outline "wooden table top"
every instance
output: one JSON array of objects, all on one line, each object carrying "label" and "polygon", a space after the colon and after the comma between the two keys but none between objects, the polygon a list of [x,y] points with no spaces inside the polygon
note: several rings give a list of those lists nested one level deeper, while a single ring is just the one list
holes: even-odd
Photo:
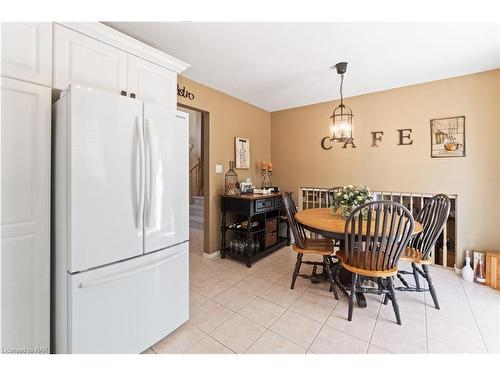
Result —
[{"label": "wooden table top", "polygon": [[[298,222],[312,230],[316,229],[320,231],[330,233],[334,237],[340,238],[344,233],[346,220],[338,213],[332,215],[329,208],[316,208],[312,209],[309,209],[297,212],[295,218]],[[415,224],[413,234],[414,235],[422,231],[422,226],[419,222],[415,221]],[[366,235],[366,220],[363,224],[363,234]],[[372,225],[372,230],[374,229],[374,225]]]}]

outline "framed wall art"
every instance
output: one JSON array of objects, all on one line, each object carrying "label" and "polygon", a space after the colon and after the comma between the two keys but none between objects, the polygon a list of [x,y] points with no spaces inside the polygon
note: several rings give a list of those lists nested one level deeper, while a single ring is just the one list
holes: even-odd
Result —
[{"label": "framed wall art", "polygon": [[466,155],[465,146],[465,115],[456,117],[433,119],[430,121],[431,133],[431,157],[435,158],[450,157],[463,157]]},{"label": "framed wall art", "polygon": [[235,148],[236,156],[235,154],[236,166],[237,169],[250,169],[250,143],[249,139],[235,137]]}]

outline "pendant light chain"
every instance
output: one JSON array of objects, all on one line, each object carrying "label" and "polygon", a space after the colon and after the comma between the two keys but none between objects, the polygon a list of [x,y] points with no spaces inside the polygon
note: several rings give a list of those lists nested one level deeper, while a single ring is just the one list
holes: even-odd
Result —
[{"label": "pendant light chain", "polygon": [[341,105],[343,105],[343,86],[344,74],[341,74],[341,78],[340,91],[341,101]]}]

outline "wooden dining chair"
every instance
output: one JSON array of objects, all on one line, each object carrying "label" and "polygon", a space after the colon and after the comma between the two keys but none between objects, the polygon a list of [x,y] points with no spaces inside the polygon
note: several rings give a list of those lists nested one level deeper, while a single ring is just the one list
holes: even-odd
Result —
[{"label": "wooden dining chair", "polygon": [[[404,286],[396,288],[399,290],[423,292],[429,291],[431,295],[436,309],[440,308],[435,288],[429,270],[429,264],[432,264],[431,257],[433,248],[447,221],[449,215],[451,204],[449,197],[444,194],[438,194],[428,200],[418,215],[416,221],[422,224],[423,230],[415,236],[412,239],[402,255],[400,260],[411,261],[412,271],[399,270],[397,275]],[[402,275],[412,273],[416,285],[413,287],[409,285]],[[427,282],[428,288],[421,287],[419,276],[420,274]],[[389,302],[385,298],[384,303]]]},{"label": "wooden dining chair", "polygon": [[334,205],[334,201],[336,197],[338,191],[341,187],[335,186],[337,187],[328,188],[325,194],[325,207],[330,207]]},{"label": "wooden dining chair", "polygon": [[[332,241],[326,238],[318,239],[307,238],[304,227],[296,221],[295,216],[297,209],[290,193],[284,191],[283,196],[283,201],[286,214],[294,240],[292,248],[297,254],[297,258],[293,274],[290,288],[294,289],[295,284],[297,277],[309,279],[315,279],[314,275],[299,274],[302,263],[317,266],[322,266],[323,270],[326,274],[331,287],[331,291],[333,291],[335,299],[339,299],[332,271],[334,264],[331,256],[334,250]],[[322,262],[308,261],[303,260],[303,254],[308,255],[316,255],[322,257]]]},{"label": "wooden dining chair", "polygon": [[[352,213],[346,221],[345,228],[344,250],[339,251],[335,254],[339,259],[343,268],[352,273],[348,307],[348,321],[352,319],[355,296],[356,292],[384,294],[391,299],[397,322],[401,326],[400,314],[392,277],[397,274],[397,264],[400,257],[411,238],[414,227],[414,220],[409,210],[402,205],[392,201],[376,201],[364,204],[354,209]],[[376,278],[378,288],[362,287],[359,281],[359,277]]]}]

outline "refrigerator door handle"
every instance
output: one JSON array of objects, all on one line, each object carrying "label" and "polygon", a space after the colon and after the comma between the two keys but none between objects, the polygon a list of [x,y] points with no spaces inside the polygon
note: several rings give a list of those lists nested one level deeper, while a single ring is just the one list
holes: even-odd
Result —
[{"label": "refrigerator door handle", "polygon": [[136,214],[136,219],[135,221],[137,229],[140,229],[141,218],[143,217],[144,211],[144,180],[145,182],[144,173],[144,143],[142,135],[141,126],[137,116],[135,119],[137,135],[139,150],[139,193],[137,209]]},{"label": "refrigerator door handle", "polygon": [[83,289],[101,285],[104,284],[142,272],[146,271],[153,268],[156,268],[181,256],[183,256],[183,252],[178,252],[180,253],[173,254],[162,260],[150,263],[144,266],[137,267],[123,272],[112,275],[99,278],[85,282],[80,282],[78,286],[81,289]]},{"label": "refrigerator door handle", "polygon": [[146,168],[148,169],[148,177],[146,180],[146,184],[147,204],[146,206],[147,210],[145,216],[146,226],[150,226],[152,206],[153,192],[153,172],[152,149],[150,129],[150,124],[149,119],[145,119],[145,140],[147,145],[148,161]]}]

